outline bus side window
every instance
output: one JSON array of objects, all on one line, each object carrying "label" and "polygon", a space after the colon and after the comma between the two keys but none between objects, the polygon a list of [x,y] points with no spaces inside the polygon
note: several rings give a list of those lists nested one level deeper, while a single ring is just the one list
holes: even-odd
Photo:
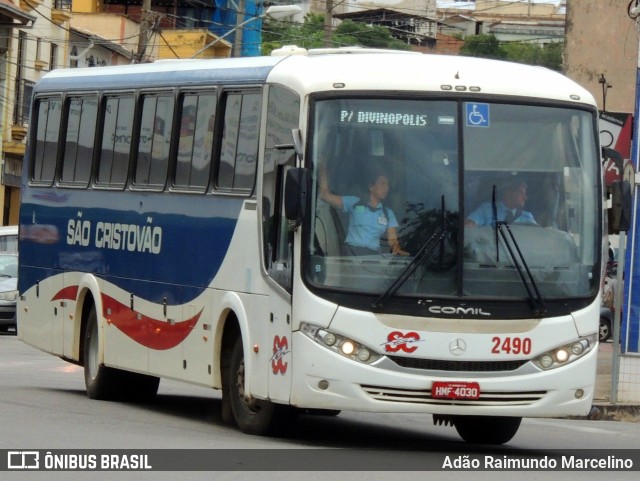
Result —
[{"label": "bus side window", "polygon": [[62,104],[60,98],[40,99],[38,106],[38,122],[35,153],[33,165],[32,180],[38,182],[51,184],[54,178],[56,169],[58,137],[59,136]]},{"label": "bus side window", "polygon": [[138,151],[136,167],[135,182],[136,186],[153,186],[159,188],[163,188],[166,182],[173,113],[173,97],[165,96],[146,95],[143,101],[142,119],[140,125]]},{"label": "bus side window", "polygon": [[225,97],[224,122],[222,141],[216,186],[221,189],[250,191],[254,187],[257,162],[262,96],[258,91],[228,93]]},{"label": "bus side window", "polygon": [[101,149],[98,164],[97,182],[104,185],[115,186],[124,186],[127,180],[133,123],[134,105],[133,96],[112,97],[106,99],[103,112],[104,118]]},{"label": "bus side window", "polygon": [[71,98],[67,104],[68,112],[66,126],[66,137],[62,162],[61,182],[86,186],[90,180],[96,122],[97,118],[97,97],[91,97],[79,97]]},{"label": "bus side window", "polygon": [[276,146],[293,144],[292,130],[298,128],[300,101],[298,96],[293,92],[283,87],[275,85],[270,87],[268,101],[268,117],[266,123],[266,147],[263,172],[262,211],[262,234],[265,269],[274,280],[287,290],[291,291],[291,233],[289,229],[289,224],[283,212],[284,180],[287,166],[295,166],[295,158],[293,150],[280,149]]},{"label": "bus side window", "polygon": [[180,128],[174,186],[183,187],[204,191],[208,185],[211,164],[215,119],[216,97],[215,93],[209,92],[185,93],[181,101],[181,111],[179,123]]}]

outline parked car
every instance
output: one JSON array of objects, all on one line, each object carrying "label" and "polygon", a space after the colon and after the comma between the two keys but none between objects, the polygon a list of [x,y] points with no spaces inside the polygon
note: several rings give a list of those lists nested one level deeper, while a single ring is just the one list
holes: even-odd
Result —
[{"label": "parked car", "polygon": [[18,226],[0,226],[0,252],[11,252],[18,253]]},{"label": "parked car", "polygon": [[599,336],[599,342],[605,342],[610,339],[612,335],[613,321],[613,314],[611,310],[607,307],[601,306],[600,311]]},{"label": "parked car", "polygon": [[0,253],[0,332],[9,332],[12,328],[17,334],[16,309],[18,294],[17,285],[18,257],[16,253]]}]

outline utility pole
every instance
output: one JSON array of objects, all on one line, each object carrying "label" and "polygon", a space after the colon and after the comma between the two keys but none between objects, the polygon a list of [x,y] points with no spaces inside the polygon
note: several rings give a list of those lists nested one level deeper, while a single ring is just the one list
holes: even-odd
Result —
[{"label": "utility pole", "polygon": [[601,73],[598,81],[602,86],[602,96],[603,100],[602,105],[602,111],[606,113],[606,100],[607,92],[609,88],[612,88],[612,86],[607,80],[604,74],[605,73]]},{"label": "utility pole", "polygon": [[238,8],[236,18],[236,28],[238,29],[235,34],[235,38],[233,46],[233,57],[242,57],[243,30],[243,28],[237,28],[244,22],[245,14],[245,0],[240,0],[237,2]]},{"label": "utility pole", "polygon": [[332,38],[333,11],[334,5],[333,0],[326,0],[326,9],[324,21],[324,47],[328,48],[332,46],[331,38]]},{"label": "utility pole", "polygon": [[148,35],[151,25],[151,0],[143,0],[141,11],[140,26],[137,50],[135,57],[135,63],[142,63],[147,47]]}]

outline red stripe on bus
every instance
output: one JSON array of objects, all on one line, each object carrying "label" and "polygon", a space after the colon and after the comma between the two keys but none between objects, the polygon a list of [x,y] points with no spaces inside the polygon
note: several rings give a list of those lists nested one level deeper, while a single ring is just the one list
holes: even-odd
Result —
[{"label": "red stripe on bus", "polygon": [[52,301],[61,300],[71,300],[75,301],[77,297],[79,286],[69,286],[64,288],[57,293],[52,299]]},{"label": "red stripe on bus", "polygon": [[104,316],[108,323],[113,325],[126,335],[136,342],[148,348],[156,350],[165,350],[173,348],[182,342],[192,331],[202,313],[202,310],[191,318],[179,322],[171,323],[167,320],[157,320],[130,309],[130,307],[105,294],[102,294]]}]

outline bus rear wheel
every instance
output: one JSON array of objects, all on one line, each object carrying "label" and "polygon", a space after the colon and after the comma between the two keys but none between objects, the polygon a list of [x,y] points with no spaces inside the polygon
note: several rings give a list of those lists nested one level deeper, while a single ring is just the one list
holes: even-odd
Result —
[{"label": "bus rear wheel", "polygon": [[486,444],[497,445],[506,443],[512,439],[518,431],[522,418],[518,417],[467,416],[457,416],[453,419],[456,430],[461,437],[467,442],[475,444]]},{"label": "bus rear wheel", "polygon": [[156,396],[159,384],[159,378],[152,376],[129,372],[105,366],[100,362],[99,349],[99,335],[97,317],[95,307],[92,307],[87,319],[87,325],[85,333],[83,361],[86,391],[89,398],[99,400],[124,400],[138,402],[149,402]]},{"label": "bus rear wheel", "polygon": [[245,394],[245,371],[244,354],[242,341],[239,337],[234,346],[229,367],[229,382],[228,391],[232,414],[237,425],[242,432],[255,435],[278,434],[295,421],[295,410],[289,406],[277,404],[270,401],[254,398]]}]

